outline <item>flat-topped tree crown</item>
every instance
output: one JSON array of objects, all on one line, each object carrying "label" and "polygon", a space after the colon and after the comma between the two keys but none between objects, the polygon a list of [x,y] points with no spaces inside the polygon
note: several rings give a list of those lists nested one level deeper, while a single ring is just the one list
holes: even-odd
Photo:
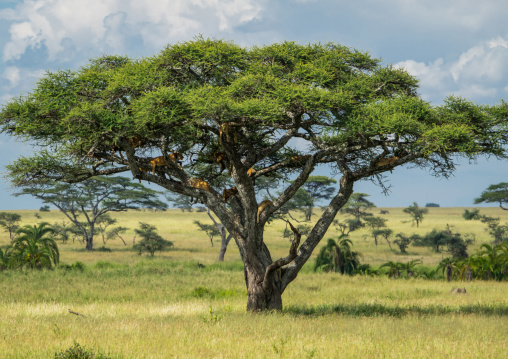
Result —
[{"label": "flat-topped tree crown", "polygon": [[[102,57],[77,70],[48,73],[41,79],[32,93],[9,102],[1,111],[2,131],[43,145],[50,144],[54,152],[38,152],[31,158],[23,158],[9,167],[9,174],[14,184],[50,179],[70,182],[81,181],[91,176],[131,172],[134,178],[155,183],[168,190],[201,200],[216,214],[236,240],[244,264],[249,298],[248,308],[254,310],[282,308],[281,294],[310,256],[336,215],[352,194],[354,182],[373,176],[381,181],[383,173],[410,162],[446,176],[454,169],[454,157],[486,155],[505,156],[508,107],[504,102],[497,106],[479,106],[460,98],[449,97],[442,106],[432,106],[417,96],[418,81],[404,70],[385,65],[368,54],[333,43],[303,45],[291,42],[245,48],[226,41],[197,38],[193,41],[169,46],[156,56],[137,60],[111,56]],[[274,262],[263,239],[263,230],[267,219],[297,193],[317,166],[327,163],[333,172],[340,174],[340,186],[304,243],[297,249],[293,244],[289,256]],[[256,196],[256,184],[271,178],[291,179],[281,193],[260,205]]]}]

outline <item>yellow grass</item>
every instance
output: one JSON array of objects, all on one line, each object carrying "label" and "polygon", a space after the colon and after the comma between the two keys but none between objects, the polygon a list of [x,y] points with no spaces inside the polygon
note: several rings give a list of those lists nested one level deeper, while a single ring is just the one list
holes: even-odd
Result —
[{"label": "yellow grass", "polygon": [[[84,272],[58,270],[37,272],[0,271],[0,358],[52,358],[56,352],[70,348],[74,342],[114,358],[460,358],[505,358],[508,345],[508,282],[449,283],[419,279],[391,280],[385,277],[354,277],[312,272],[313,259],[283,295],[284,312],[259,315],[245,313],[246,291],[237,249],[233,242],[226,255],[226,265],[216,265],[219,246],[218,237],[213,248],[204,233],[197,231],[193,220],[209,221],[206,213],[188,213],[172,210],[165,213],[133,212],[114,214],[120,224],[133,229],[127,235],[130,247],[138,220],[157,225],[162,236],[174,242],[176,248],[151,259],[129,250],[118,239],[105,244],[112,252],[84,252],[80,243],[59,244],[62,262],[70,264],[78,260],[87,264]],[[471,251],[490,240],[481,222],[462,220],[463,208],[432,208],[420,228],[412,227],[402,209],[389,208],[389,226],[397,233],[425,233],[434,228],[445,228],[448,223],[455,231],[475,233],[477,240]],[[425,265],[435,266],[443,257],[425,248],[410,247],[407,257],[391,251],[383,241],[376,247],[366,229],[351,234],[355,249],[363,253],[363,262],[377,265],[388,260],[405,261],[422,257]],[[274,259],[287,254],[290,242],[282,237],[283,224],[274,222],[267,227],[266,240]],[[508,214],[496,208],[484,208],[481,213],[502,218],[503,223],[508,221]],[[60,213],[53,211],[49,213],[38,212],[44,221],[52,223],[63,219]],[[33,224],[39,221],[34,215],[35,211],[15,211],[23,216],[23,224]],[[456,286],[466,287],[467,295],[449,294]],[[0,246],[9,243],[8,234],[0,233]],[[328,237],[337,237],[337,231],[331,230]],[[101,239],[97,237],[95,247],[102,246]],[[198,268],[197,262],[205,264],[206,268]],[[85,317],[69,313],[69,309]]]}]

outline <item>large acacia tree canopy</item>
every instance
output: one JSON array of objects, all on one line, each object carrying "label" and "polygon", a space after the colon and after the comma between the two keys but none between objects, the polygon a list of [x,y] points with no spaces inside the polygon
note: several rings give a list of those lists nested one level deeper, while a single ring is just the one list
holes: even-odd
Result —
[{"label": "large acacia tree canopy", "polygon": [[[348,201],[354,181],[372,177],[382,180],[382,173],[407,163],[429,168],[439,175],[448,175],[454,168],[454,159],[458,156],[473,158],[479,155],[506,156],[504,147],[508,141],[508,105],[503,102],[495,106],[479,106],[461,98],[449,97],[442,106],[432,106],[417,95],[418,81],[404,70],[385,65],[368,54],[333,43],[302,45],[292,42],[244,48],[231,42],[198,38],[193,41],[169,46],[156,56],[135,60],[123,57],[107,56],[91,60],[89,64],[75,71],[67,70],[47,73],[38,83],[33,92],[10,101],[0,113],[2,131],[39,145],[41,149],[33,157],[20,159],[8,167],[10,178],[15,185],[52,179],[75,182],[94,176],[130,171],[135,178],[156,183],[169,190],[202,199],[235,237],[246,269],[247,284],[251,308],[269,307],[275,286],[280,294],[309,257],[340,208]],[[262,229],[269,216],[291,198],[319,164],[329,164],[341,177],[339,191],[297,252],[292,246],[289,259],[273,262],[263,241]],[[263,179],[292,179],[278,197],[258,211],[255,186]],[[221,191],[226,186],[236,186],[236,191],[222,197]],[[273,270],[292,261],[279,276],[273,276]]]},{"label": "large acacia tree canopy", "polygon": [[[435,107],[417,97],[417,80],[404,70],[382,65],[368,54],[335,44],[300,45],[290,42],[246,49],[229,42],[198,39],[192,42],[169,46],[157,56],[139,60],[110,56],[95,59],[77,71],[66,70],[48,73],[40,80],[32,93],[11,101],[1,111],[2,130],[41,145],[49,145],[51,150],[33,158],[21,159],[10,168],[14,183],[46,177],[70,180],[106,170],[106,174],[115,170],[108,167],[112,162],[126,166],[115,171],[129,170],[128,163],[117,155],[110,154],[113,147],[122,147],[122,142],[138,136],[143,139],[143,148],[136,149],[136,160],[142,165],[142,158],[161,155],[161,147],[185,153],[188,174],[199,173],[200,178],[207,179],[200,164],[214,151],[222,150],[218,138],[221,124],[230,124],[230,130],[237,133],[237,141],[230,147],[247,168],[288,167],[281,164],[299,152],[316,155],[315,162],[345,163],[352,171],[359,171],[387,156],[401,154],[399,162],[415,161],[421,165],[430,164],[437,172],[446,173],[453,168],[449,155],[458,154],[472,157],[482,152],[502,156],[507,137],[506,115],[508,108],[504,102],[497,106],[477,106],[463,99],[450,97],[443,106]],[[299,137],[305,145],[290,148],[287,139]],[[106,159],[99,164],[97,158]]]}]

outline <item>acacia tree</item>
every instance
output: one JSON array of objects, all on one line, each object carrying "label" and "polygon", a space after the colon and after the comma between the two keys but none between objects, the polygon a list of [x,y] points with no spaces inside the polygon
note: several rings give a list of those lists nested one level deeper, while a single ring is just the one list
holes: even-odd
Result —
[{"label": "acacia tree", "polygon": [[13,239],[19,227],[19,224],[18,224],[21,220],[21,215],[14,213],[7,212],[3,212],[1,213],[0,214],[0,226],[2,226],[5,230],[9,232],[9,237],[12,242],[14,240]]},{"label": "acacia tree", "polygon": [[132,182],[129,178],[96,176],[92,178],[85,179],[77,183],[64,183],[46,179],[22,182],[17,186],[22,190],[15,195],[31,195],[55,206],[81,231],[86,245],[86,250],[93,251],[93,239],[97,231],[102,232],[103,242],[105,243],[104,235],[106,227],[112,224],[116,221],[109,217],[109,213],[125,211],[129,209],[150,208],[166,209],[168,205],[157,198],[158,192],[147,188],[140,184]]},{"label": "acacia tree", "polygon": [[[31,141],[41,147],[33,157],[19,159],[7,168],[14,186],[50,179],[69,182],[80,182],[93,176],[129,172],[137,179],[154,183],[170,191],[199,199],[216,215],[235,239],[243,263],[248,296],[247,310],[281,309],[283,293],[310,257],[339,211],[347,202],[357,181],[371,178],[381,184],[385,171],[396,171],[406,163],[430,169],[436,175],[448,176],[454,170],[454,160],[462,156],[473,159],[480,155],[504,156],[508,141],[507,124],[508,105],[480,106],[460,98],[450,97],[440,106],[432,106],[417,95],[418,80],[404,70],[385,65],[368,54],[334,43],[301,45],[291,42],[245,48],[231,42],[198,38],[193,41],[168,46],[156,56],[137,60],[111,56],[101,57],[74,71],[66,70],[46,73],[38,82],[33,92],[10,100],[0,113],[2,132]],[[339,179],[339,188],[299,249],[296,235],[287,257],[273,261],[263,235],[266,221],[301,188],[315,169],[327,165]],[[269,179],[280,175],[288,180],[282,193],[271,200],[258,203],[255,188],[259,178]],[[237,192],[225,200],[218,186],[220,173],[229,175]]]},{"label": "acacia tree", "polygon": [[508,210],[508,208],[503,206],[505,206],[508,204],[508,183],[500,183],[498,184],[491,185],[484,191],[483,191],[480,197],[475,199],[474,202],[475,204],[482,203],[499,203],[499,207],[504,210]]},{"label": "acacia tree", "polygon": [[420,223],[423,221],[424,215],[428,213],[428,209],[426,208],[420,208],[416,202],[413,202],[413,204],[403,209],[403,212],[408,214],[412,217],[412,221],[417,224],[416,225],[418,229]]},{"label": "acacia tree", "polygon": [[332,185],[338,183],[335,179],[324,176],[310,176],[305,183],[295,194],[290,201],[288,201],[284,207],[289,210],[298,210],[304,213],[306,221],[310,221],[313,213],[312,211],[317,201],[324,200],[329,200],[337,190]]}]

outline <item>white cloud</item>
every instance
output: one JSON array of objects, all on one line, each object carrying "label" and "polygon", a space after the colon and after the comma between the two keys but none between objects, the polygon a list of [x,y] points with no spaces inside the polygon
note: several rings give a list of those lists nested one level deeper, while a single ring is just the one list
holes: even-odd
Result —
[{"label": "white cloud", "polygon": [[396,67],[404,68],[410,73],[420,79],[422,95],[426,99],[439,101],[451,92],[479,101],[489,99],[494,101],[502,97],[508,88],[508,69],[506,65],[508,61],[508,41],[499,37],[472,47],[453,60],[446,62],[441,58],[429,63],[419,62],[408,60],[397,63]]},{"label": "white cloud", "polygon": [[141,38],[142,43],[152,48],[159,48],[167,43],[201,33],[208,33],[229,31],[235,26],[255,19],[260,13],[263,7],[263,1],[249,0],[147,0],[143,1],[133,0],[93,0],[79,1],[57,0],[26,0],[13,10],[1,11],[0,17],[13,22],[10,28],[10,38],[3,50],[3,61],[17,60],[30,48],[47,47],[49,60],[56,60],[65,47],[61,44],[64,39],[70,39],[78,52],[92,48],[99,52],[108,49],[125,52],[124,41],[127,34],[135,34]]}]

